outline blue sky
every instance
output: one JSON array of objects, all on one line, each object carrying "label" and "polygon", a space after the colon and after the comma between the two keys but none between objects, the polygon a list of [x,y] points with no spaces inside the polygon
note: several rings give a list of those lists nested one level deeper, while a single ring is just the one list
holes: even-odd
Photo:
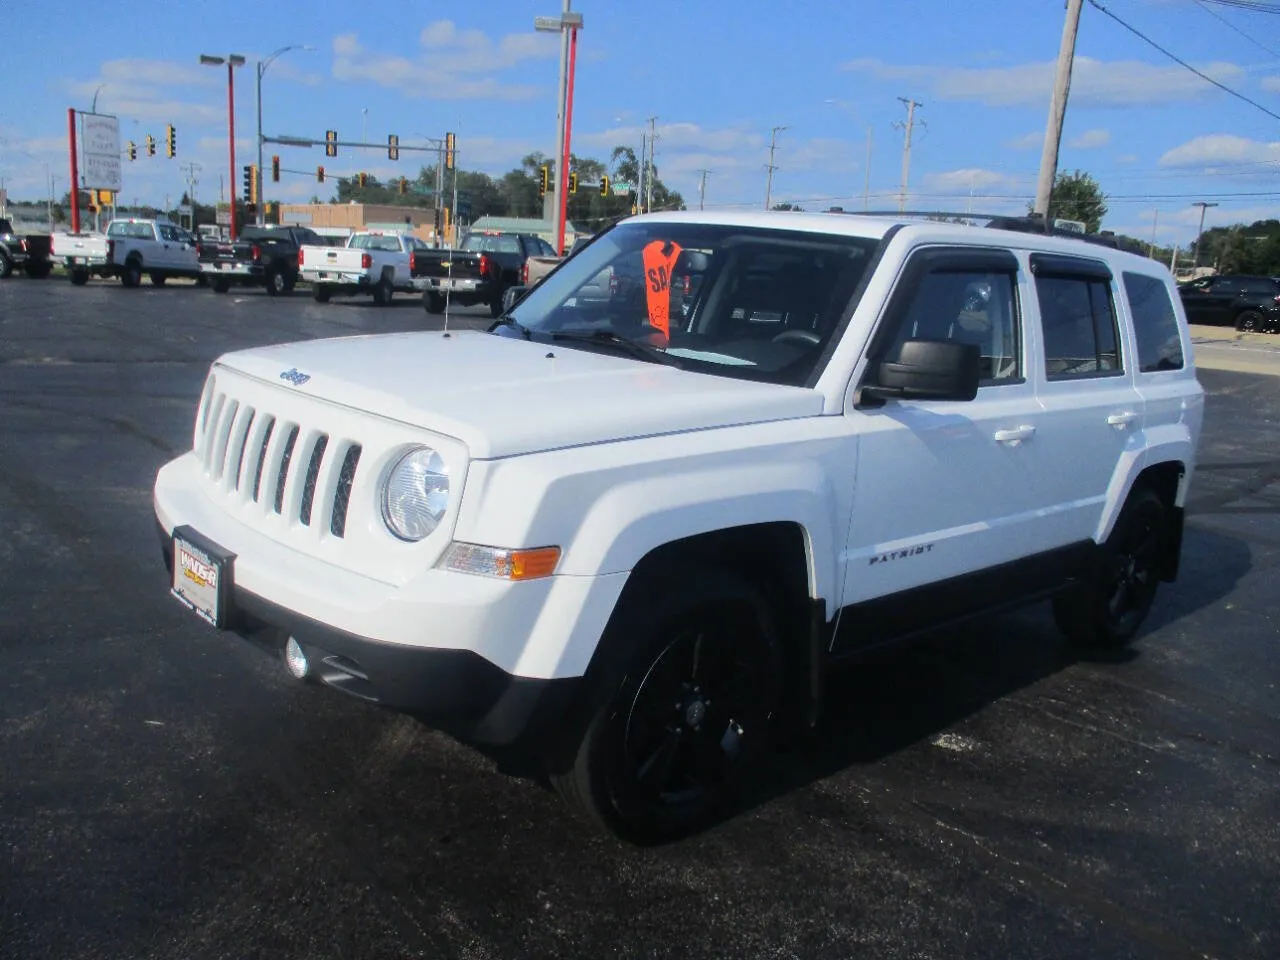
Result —
[{"label": "blue sky", "polygon": [[[785,4],[760,0],[574,0],[586,20],[579,44],[573,151],[603,158],[619,142],[637,147],[648,116],[657,115],[659,172],[695,206],[699,169],[708,167],[707,207],[762,207],[770,127],[781,126],[772,197],[820,209],[834,203],[861,208],[870,130],[872,207],[895,207],[901,171],[903,96],[920,100],[910,174],[910,205],[998,211],[1023,208],[1035,185],[1052,76],[1064,19],[1064,0],[794,0]],[[471,4],[415,0],[287,0],[248,4],[99,0],[90,9],[80,0],[7,0],[3,14],[7,91],[0,103],[0,172],[13,198],[44,197],[47,163],[59,196],[67,189],[66,107],[87,108],[99,85],[98,111],[120,116],[122,139],[162,138],[166,121],[178,127],[178,160],[157,157],[126,164],[124,198],[158,203],[183,191],[182,163],[200,163],[199,197],[214,199],[227,169],[225,71],[198,65],[199,53],[242,53],[251,63],[237,74],[237,165],[253,159],[255,59],[287,44],[310,44],[315,50],[289,52],[271,64],[264,81],[264,131],[317,137],[334,127],[345,140],[398,134],[403,144],[456,130],[461,165],[501,174],[531,150],[553,150],[559,41],[531,29],[534,15],[556,15],[559,0],[487,0]],[[1157,209],[1160,243],[1193,240],[1200,198],[1217,201],[1208,225],[1280,215],[1280,121],[1222,92],[1171,61],[1086,3],[1059,168],[1091,171],[1113,198],[1105,226],[1149,239]],[[1280,16],[1188,0],[1104,0],[1107,9],[1222,82],[1280,114]],[[394,164],[379,150],[324,159],[323,149],[269,148],[280,151],[284,168],[413,176],[419,165],[410,153]],[[287,176],[271,195],[304,200],[318,190],[313,176]]]}]

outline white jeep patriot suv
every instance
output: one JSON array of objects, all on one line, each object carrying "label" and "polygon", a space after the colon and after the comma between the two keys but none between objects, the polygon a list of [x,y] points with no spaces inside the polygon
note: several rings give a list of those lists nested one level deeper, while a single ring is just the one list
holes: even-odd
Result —
[{"label": "white jeep patriot suv", "polygon": [[212,364],[196,415],[192,450],[160,469],[153,494],[174,596],[213,625],[270,643],[293,674],[409,714],[480,748],[537,760],[563,795],[597,823],[629,839],[662,839],[694,828],[728,795],[779,725],[816,715],[826,665],[1010,603],[1051,599],[1059,625],[1079,643],[1124,644],[1139,630],[1160,582],[1174,580],[1203,410],[1185,318],[1170,273],[1156,262],[1080,239],[961,224],[833,214],[688,212],[631,217],[597,237],[483,332],[427,332],[314,341],[229,353]]}]

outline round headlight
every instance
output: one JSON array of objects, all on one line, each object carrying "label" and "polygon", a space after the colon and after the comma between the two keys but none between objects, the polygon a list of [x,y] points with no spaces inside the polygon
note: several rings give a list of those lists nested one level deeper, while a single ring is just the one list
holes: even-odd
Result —
[{"label": "round headlight", "polygon": [[436,529],[448,508],[449,500],[449,482],[447,466],[440,454],[428,447],[417,447],[404,454],[390,470],[384,487],[382,509],[384,521],[390,531],[399,538],[411,542],[422,540]]}]

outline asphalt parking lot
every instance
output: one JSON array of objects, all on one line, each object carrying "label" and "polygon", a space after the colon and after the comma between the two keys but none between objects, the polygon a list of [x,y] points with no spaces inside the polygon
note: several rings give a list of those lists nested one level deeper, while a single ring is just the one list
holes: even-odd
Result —
[{"label": "asphalt parking lot", "polygon": [[[379,310],[364,298],[317,305],[304,292],[276,301],[255,290],[223,296],[175,283],[159,289],[16,280],[0,283],[0,958],[393,957],[1258,957],[1280,956],[1280,595],[1280,376],[1207,369],[1200,374],[1210,398],[1179,583],[1164,589],[1140,641],[1122,657],[1080,660],[1065,649],[1043,608],[978,622],[835,678],[828,715],[809,740],[778,755],[761,789],[714,830],[667,848],[637,849],[585,835],[541,785],[497,774],[487,760],[440,735],[336,693],[293,684],[277,661],[201,625],[168,597],[153,526],[150,489],[156,468],[190,443],[192,417],[207,363],[226,349],[305,338],[439,327],[410,296]],[[482,309],[450,322],[483,327]]]}]

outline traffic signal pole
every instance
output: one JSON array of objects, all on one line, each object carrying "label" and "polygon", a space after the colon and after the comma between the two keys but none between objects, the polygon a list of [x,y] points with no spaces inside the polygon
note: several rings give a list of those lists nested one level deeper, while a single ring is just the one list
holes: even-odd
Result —
[{"label": "traffic signal pole", "polygon": [[234,64],[228,61],[227,65],[228,75],[228,118],[229,140],[230,182],[229,233],[230,242],[234,242],[237,238],[235,200],[236,202],[235,179],[236,168],[235,149],[234,104]]},{"label": "traffic signal pole", "polygon": [[557,254],[563,257],[565,250],[565,240],[568,196],[568,183],[570,159],[570,149],[574,88],[574,79],[578,30],[574,27],[570,32],[570,43],[565,108],[564,135],[562,161],[557,172],[557,178],[560,182],[559,195],[559,214],[557,222]]}]

